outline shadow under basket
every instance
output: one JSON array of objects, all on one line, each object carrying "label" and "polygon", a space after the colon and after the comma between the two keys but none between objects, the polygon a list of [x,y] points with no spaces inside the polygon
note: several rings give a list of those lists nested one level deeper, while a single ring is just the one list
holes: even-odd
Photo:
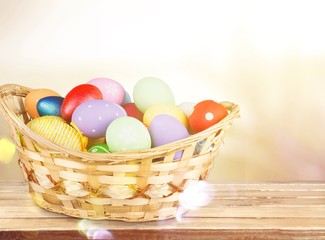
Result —
[{"label": "shadow under basket", "polygon": [[[30,119],[25,108],[25,97],[32,89],[20,85],[8,84],[0,87],[0,109],[9,124],[10,131],[19,155],[19,163],[23,171],[25,178],[29,185],[30,193],[35,203],[42,208],[54,212],[80,218],[120,220],[134,222],[157,220],[172,218],[184,213],[188,209],[180,203],[180,197],[183,192],[201,180],[205,179],[223,142],[225,132],[239,115],[239,106],[229,102],[221,102],[228,110],[228,115],[217,124],[201,132],[182,140],[147,150],[112,153],[92,153],[75,151],[53,143],[38,135],[29,129],[26,124]],[[181,159],[175,160],[175,153],[182,151]]]}]

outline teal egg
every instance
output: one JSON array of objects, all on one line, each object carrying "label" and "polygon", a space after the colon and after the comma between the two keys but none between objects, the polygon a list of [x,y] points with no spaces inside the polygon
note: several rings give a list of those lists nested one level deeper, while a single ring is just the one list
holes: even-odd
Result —
[{"label": "teal egg", "polygon": [[37,103],[36,107],[39,115],[42,116],[57,116],[61,117],[61,106],[64,99],[63,97],[57,96],[50,96],[42,98],[41,98]]},{"label": "teal egg", "polygon": [[96,144],[92,146],[88,149],[88,152],[93,153],[109,153],[109,149],[107,144]]}]

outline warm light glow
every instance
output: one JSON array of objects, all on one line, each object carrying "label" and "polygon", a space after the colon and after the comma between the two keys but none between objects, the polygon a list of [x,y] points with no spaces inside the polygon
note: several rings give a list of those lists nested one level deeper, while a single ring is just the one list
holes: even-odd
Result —
[{"label": "warm light glow", "polygon": [[2,163],[6,164],[10,163],[13,159],[14,155],[16,151],[15,145],[14,145],[12,141],[6,138],[2,138],[1,140],[0,138],[0,164]]},{"label": "warm light glow", "polygon": [[114,238],[111,232],[106,229],[96,227],[94,223],[87,219],[84,219],[80,221],[78,225],[79,231],[79,233],[83,236],[87,237],[87,239],[98,239],[109,240],[113,240]]},{"label": "warm light glow", "polygon": [[186,209],[194,209],[207,205],[211,201],[212,197],[212,186],[207,183],[204,181],[198,181],[196,182],[192,182],[180,195],[179,201],[181,206]]},{"label": "warm light glow", "polygon": [[88,239],[92,239],[105,240],[112,240],[114,239],[112,234],[107,230],[103,229],[98,229],[100,230],[91,230],[87,231],[87,235]]},{"label": "warm light glow", "polygon": [[[110,1],[46,1],[31,0],[27,1],[0,1],[0,84],[15,83],[32,87],[49,87],[64,95],[73,87],[96,77],[107,77],[119,81],[131,95],[134,84],[140,79],[147,76],[157,77],[167,82],[173,90],[178,104],[185,102],[198,102],[205,99],[212,99],[216,101],[233,101],[240,105],[241,117],[226,135],[225,141],[220,150],[220,155],[209,175],[208,181],[229,180],[285,180],[325,180],[324,147],[325,137],[323,133],[325,117],[323,96],[325,87],[325,32],[323,28],[325,20],[325,1],[277,1],[244,0],[224,1],[209,0],[199,1],[187,0],[171,1],[133,0]],[[0,136],[9,136],[0,119]]]}]

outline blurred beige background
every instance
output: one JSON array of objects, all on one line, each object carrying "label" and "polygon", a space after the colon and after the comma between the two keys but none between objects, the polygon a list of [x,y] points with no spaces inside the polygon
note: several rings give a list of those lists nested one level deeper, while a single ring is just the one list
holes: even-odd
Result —
[{"label": "blurred beige background", "polygon": [[[237,120],[227,135],[219,156],[209,177],[209,181],[292,181],[325,180],[325,153],[322,146],[325,142],[324,126],[325,120],[324,102],[325,78],[325,33],[323,29],[325,1],[198,1],[154,1],[150,0],[94,1],[72,0],[68,1],[30,0],[0,0],[0,84],[15,83],[35,88],[48,87],[64,95],[73,87],[96,77],[107,77],[117,80],[131,93],[133,85],[141,78],[147,76],[159,77],[168,83],[174,91],[177,102],[211,99],[218,101],[228,100],[238,103],[241,108],[241,118]],[[9,163],[4,163],[5,149],[0,147],[0,181],[13,181],[22,178],[15,154]],[[0,115],[0,140],[10,140],[7,124]]]}]

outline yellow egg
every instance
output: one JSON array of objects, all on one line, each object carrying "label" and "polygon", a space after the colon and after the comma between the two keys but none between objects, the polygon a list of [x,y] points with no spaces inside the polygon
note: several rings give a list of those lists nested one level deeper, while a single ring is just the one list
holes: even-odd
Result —
[{"label": "yellow egg", "polygon": [[65,146],[71,149],[75,150],[86,151],[86,147],[88,142],[88,138],[82,135],[80,131],[74,126],[67,124],[61,117],[53,116],[44,116],[34,119],[27,123],[27,125],[31,130],[52,142],[59,145]]},{"label": "yellow egg", "polygon": [[53,90],[40,88],[41,89],[35,89],[31,91],[26,95],[25,102],[25,107],[29,115],[32,119],[39,117],[39,115],[37,109],[37,104],[39,100],[45,97],[52,96],[60,96],[60,94],[54,91]]},{"label": "yellow egg", "polygon": [[143,118],[143,122],[148,128],[153,118],[160,114],[166,114],[174,117],[180,121],[187,129],[189,128],[189,124],[187,116],[180,108],[175,105],[171,104],[157,104],[150,106],[145,112]]}]

